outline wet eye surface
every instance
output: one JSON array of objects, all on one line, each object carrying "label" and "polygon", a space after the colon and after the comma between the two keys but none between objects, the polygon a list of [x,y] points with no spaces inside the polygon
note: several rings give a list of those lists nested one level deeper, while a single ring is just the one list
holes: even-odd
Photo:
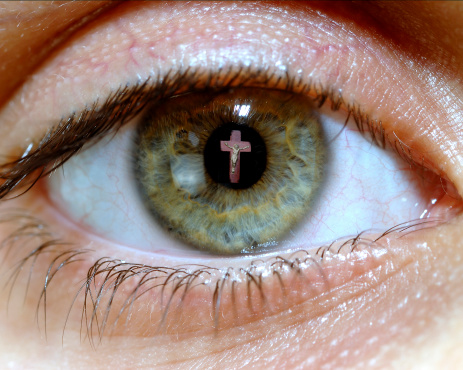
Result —
[{"label": "wet eye surface", "polygon": [[135,160],[136,176],[145,204],[167,232],[195,247],[211,252],[223,254],[235,254],[264,250],[261,246],[279,240],[309,212],[322,181],[325,156],[325,145],[321,125],[313,111],[312,102],[306,97],[286,92],[261,89],[235,89],[224,93],[192,94],[163,101],[151,109],[143,121],[136,140]]},{"label": "wet eye surface", "polygon": [[316,248],[366,233],[379,235],[397,226],[426,224],[425,220],[444,221],[460,209],[451,205],[457,201],[440,177],[416,163],[403,161],[396,153],[381,146],[369,136],[368,126],[356,124],[354,119],[346,120],[346,112],[335,112],[328,106],[314,109],[313,98],[295,93],[262,88],[233,88],[217,92],[194,92],[157,101],[113,136],[109,135],[100,142],[72,158],[48,180],[47,188],[54,203],[73,221],[100,236],[128,246],[165,255],[202,256],[205,252],[217,255],[231,255],[288,251],[304,248]]}]

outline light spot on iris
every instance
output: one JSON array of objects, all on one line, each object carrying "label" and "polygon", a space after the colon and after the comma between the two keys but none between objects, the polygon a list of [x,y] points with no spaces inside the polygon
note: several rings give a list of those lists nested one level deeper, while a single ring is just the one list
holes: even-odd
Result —
[{"label": "light spot on iris", "polygon": [[245,117],[249,114],[251,107],[250,105],[235,105],[234,109],[234,113],[241,117]]}]

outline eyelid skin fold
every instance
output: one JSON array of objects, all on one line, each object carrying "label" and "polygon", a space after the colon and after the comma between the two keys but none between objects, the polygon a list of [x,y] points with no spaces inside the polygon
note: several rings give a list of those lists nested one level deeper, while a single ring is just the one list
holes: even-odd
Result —
[{"label": "eyelid skin fold", "polygon": [[[1,40],[3,48],[0,53],[0,58],[2,65],[2,70],[9,70],[10,73],[0,75],[0,84],[3,88],[0,93],[0,106],[9,96],[5,94],[24,82],[30,71],[35,68],[48,57],[51,51],[78,29],[96,18],[109,8],[115,6],[118,2],[98,1],[90,1],[92,2],[66,3],[41,2],[39,6],[37,2],[25,2],[12,5],[7,2],[2,2],[2,35]],[[31,53],[29,58],[24,57],[26,53]]]},{"label": "eyelid skin fold", "polygon": [[[7,273],[0,278],[11,291],[8,306],[12,325],[37,326],[50,343],[75,347],[82,359],[91,357],[86,351],[111,357],[104,366],[163,365],[171,361],[188,367],[198,366],[198,356],[214,353],[203,365],[229,367],[236,366],[236,361],[260,361],[263,367],[285,359],[284,367],[348,366],[363,357],[370,358],[392,341],[409,345],[417,329],[408,329],[411,322],[421,322],[428,327],[444,325],[440,320],[442,307],[449,307],[453,297],[462,294],[462,287],[446,284],[462,270],[458,263],[458,240],[445,239],[460,228],[461,215],[445,224],[418,224],[419,228],[399,227],[383,235],[363,235],[315,250],[309,257],[306,251],[238,260],[205,258],[199,267],[181,259],[167,261],[161,257],[127,250],[88,235],[51,207],[41,180],[32,189],[4,206],[24,208],[28,211],[5,209],[0,224],[1,234],[9,236],[1,245],[0,254]],[[279,8],[272,3],[182,3],[175,8],[160,2],[123,4],[103,17],[99,23],[83,29],[46,62],[0,112],[2,149],[19,160],[15,180],[10,184],[4,182],[2,195],[14,196],[12,185],[32,185],[39,174],[53,170],[84,144],[116,129],[146,105],[151,95],[184,93],[179,82],[190,81],[185,91],[212,86],[269,85],[275,88],[300,90],[322,103],[326,100],[350,113],[364,131],[377,135],[378,143],[391,142],[405,158],[431,169],[454,184],[460,194],[463,184],[460,172],[461,152],[460,111],[449,87],[430,83],[433,73],[395,49],[378,34],[337,14],[302,3],[283,2]],[[59,146],[63,151],[34,152],[40,138]],[[36,308],[37,316],[26,322],[20,313],[25,303]],[[3,178],[11,177],[13,164],[4,165]],[[258,348],[271,355],[267,362],[257,353]],[[55,347],[49,346],[41,355],[55,354]],[[23,162],[29,160],[31,171],[24,171]],[[65,131],[65,148],[58,138]],[[444,239],[449,245],[445,250],[439,247]],[[112,109],[100,110],[106,104]]]}]

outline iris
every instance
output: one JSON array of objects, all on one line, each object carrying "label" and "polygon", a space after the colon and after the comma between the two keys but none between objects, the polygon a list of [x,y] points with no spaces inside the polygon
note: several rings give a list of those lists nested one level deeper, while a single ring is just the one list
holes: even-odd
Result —
[{"label": "iris", "polygon": [[158,223],[171,235],[182,240],[192,247],[218,254],[234,254],[266,251],[266,247],[283,238],[312,208],[323,180],[326,145],[321,125],[308,97],[284,91],[249,88],[238,88],[219,92],[198,93],[179,96],[164,100],[151,107],[140,123],[134,147],[134,174],[144,203]]}]

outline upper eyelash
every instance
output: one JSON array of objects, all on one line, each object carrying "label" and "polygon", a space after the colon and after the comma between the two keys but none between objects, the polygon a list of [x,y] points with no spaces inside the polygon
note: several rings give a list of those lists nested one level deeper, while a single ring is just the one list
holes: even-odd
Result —
[{"label": "upper eyelash", "polygon": [[351,116],[362,133],[368,132],[373,142],[384,148],[389,142],[401,156],[411,164],[420,163],[420,167],[429,167],[422,158],[417,160],[411,150],[398,139],[391,140],[386,133],[380,120],[372,120],[357,103],[345,104],[341,93],[312,82],[305,82],[300,78],[292,77],[288,71],[284,76],[268,70],[254,70],[250,67],[239,67],[212,73],[189,68],[184,71],[171,71],[156,80],[148,79],[132,86],[126,85],[111,93],[101,105],[98,100],[90,106],[63,119],[48,131],[38,143],[31,143],[21,156],[0,165],[0,177],[3,181],[0,185],[0,199],[3,199],[15,190],[22,189],[18,196],[28,191],[37,181],[60,167],[87,144],[96,142],[111,131],[115,132],[126,123],[143,111],[148,105],[176,95],[207,90],[219,90],[234,87],[250,86],[282,89],[311,96],[320,108],[327,101],[331,101],[331,108],[336,111],[343,105],[348,112],[344,127]]}]

